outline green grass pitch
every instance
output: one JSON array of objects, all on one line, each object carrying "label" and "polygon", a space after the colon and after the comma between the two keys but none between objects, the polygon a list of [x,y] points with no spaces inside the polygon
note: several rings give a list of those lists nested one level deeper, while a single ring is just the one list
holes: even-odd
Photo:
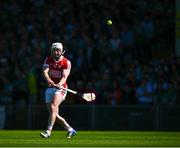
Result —
[{"label": "green grass pitch", "polygon": [[66,139],[65,134],[66,136],[66,131],[58,131],[54,130],[50,138],[45,139],[45,138],[40,137],[39,133],[42,131],[32,130],[33,131],[18,130],[1,130],[0,133],[0,147],[161,147],[167,147],[180,146],[180,132],[139,132],[131,131],[133,132],[127,131],[78,131],[76,136],[75,136],[71,139]]}]

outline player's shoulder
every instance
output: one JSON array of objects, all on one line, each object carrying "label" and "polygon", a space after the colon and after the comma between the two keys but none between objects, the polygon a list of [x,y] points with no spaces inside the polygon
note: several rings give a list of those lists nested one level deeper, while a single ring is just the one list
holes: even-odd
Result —
[{"label": "player's shoulder", "polygon": [[53,58],[51,56],[47,56],[45,59],[45,63],[48,63],[53,61]]},{"label": "player's shoulder", "polygon": [[62,58],[62,62],[61,63],[66,67],[71,67],[71,63],[69,59],[63,56]]},{"label": "player's shoulder", "polygon": [[70,62],[70,60],[68,58],[63,56],[62,61],[65,62]]},{"label": "player's shoulder", "polygon": [[52,61],[53,59],[53,57],[52,56],[48,56],[47,58],[46,56],[46,59]]}]

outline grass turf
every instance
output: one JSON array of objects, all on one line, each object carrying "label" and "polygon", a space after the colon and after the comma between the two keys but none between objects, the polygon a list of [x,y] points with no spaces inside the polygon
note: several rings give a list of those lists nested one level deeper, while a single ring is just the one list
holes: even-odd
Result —
[{"label": "grass turf", "polygon": [[29,131],[19,130],[20,131],[15,130],[9,131],[11,130],[1,130],[0,133],[0,147],[55,147],[122,147],[157,147],[161,146],[162,147],[167,147],[180,146],[180,132],[134,132],[116,131],[118,132],[110,131],[78,131],[76,136],[71,139],[66,139],[65,134],[66,136],[66,131],[53,131],[51,137],[46,139],[39,136],[40,131],[36,131],[36,130]]}]

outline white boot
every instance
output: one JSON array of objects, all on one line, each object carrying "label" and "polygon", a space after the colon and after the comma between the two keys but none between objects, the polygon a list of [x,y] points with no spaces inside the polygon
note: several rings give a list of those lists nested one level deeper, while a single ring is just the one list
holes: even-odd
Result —
[{"label": "white boot", "polygon": [[41,132],[40,134],[43,138],[47,138],[50,137],[50,133],[51,135],[50,131],[46,130],[48,131]]}]

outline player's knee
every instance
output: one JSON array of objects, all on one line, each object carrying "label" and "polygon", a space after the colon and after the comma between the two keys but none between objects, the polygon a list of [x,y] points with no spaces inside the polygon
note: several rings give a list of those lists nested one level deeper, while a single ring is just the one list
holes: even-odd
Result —
[{"label": "player's knee", "polygon": [[50,108],[51,112],[53,112],[57,113],[58,111],[58,109],[56,105],[52,104],[51,104]]}]

